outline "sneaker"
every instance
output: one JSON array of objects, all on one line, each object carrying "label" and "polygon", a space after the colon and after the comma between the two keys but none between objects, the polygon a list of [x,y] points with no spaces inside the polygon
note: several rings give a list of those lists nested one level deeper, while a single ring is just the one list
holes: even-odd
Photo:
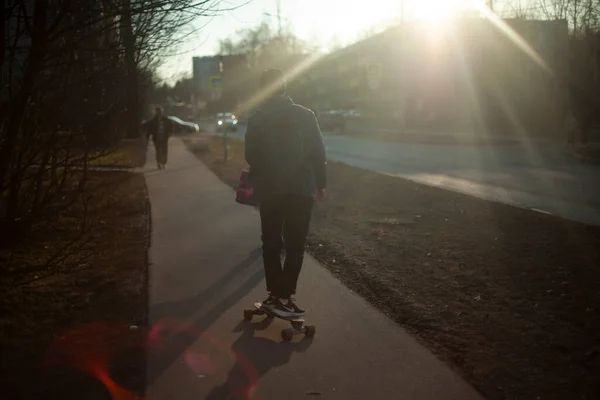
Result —
[{"label": "sneaker", "polygon": [[269,296],[266,300],[261,303],[261,306],[267,309],[272,310],[276,306],[279,301],[279,300],[276,296],[270,295]]},{"label": "sneaker", "polygon": [[282,317],[301,317],[305,315],[305,311],[300,308],[294,303],[292,299],[288,299],[287,301],[282,299],[283,300],[278,300],[276,305],[272,310],[274,313]]}]

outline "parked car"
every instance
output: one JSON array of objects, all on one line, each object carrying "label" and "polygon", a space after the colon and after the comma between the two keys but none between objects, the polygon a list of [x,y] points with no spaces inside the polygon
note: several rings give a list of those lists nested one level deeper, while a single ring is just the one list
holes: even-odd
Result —
[{"label": "parked car", "polygon": [[334,131],[339,129],[343,129],[345,122],[345,117],[343,112],[338,110],[331,110],[320,113],[318,118],[319,124],[322,130],[327,131]]},{"label": "parked car", "polygon": [[177,117],[173,116],[169,116],[168,118],[172,121],[174,126],[173,127],[175,133],[190,133],[199,132],[199,127],[196,123],[184,121]]},{"label": "parked car", "polygon": [[361,112],[358,110],[352,109],[348,109],[350,110],[344,110],[343,113],[346,118],[360,118],[361,116]]},{"label": "parked car", "polygon": [[216,132],[229,131],[236,131],[237,129],[238,119],[234,114],[230,113],[218,113],[216,117]]}]

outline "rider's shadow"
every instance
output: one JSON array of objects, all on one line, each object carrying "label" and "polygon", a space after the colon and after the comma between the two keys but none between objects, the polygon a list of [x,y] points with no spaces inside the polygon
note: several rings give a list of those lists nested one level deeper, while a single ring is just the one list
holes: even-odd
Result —
[{"label": "rider's shadow", "polygon": [[287,364],[291,359],[293,353],[306,351],[312,343],[312,339],[304,336],[300,339],[296,337],[290,342],[275,341],[267,338],[255,336],[255,332],[266,329],[273,320],[269,317],[261,321],[252,323],[242,321],[233,331],[242,331],[241,336],[232,344],[231,348],[236,358],[236,362],[230,371],[226,380],[223,384],[215,388],[207,395],[206,400],[247,400],[252,398],[252,392],[257,386],[261,378],[272,368]]}]

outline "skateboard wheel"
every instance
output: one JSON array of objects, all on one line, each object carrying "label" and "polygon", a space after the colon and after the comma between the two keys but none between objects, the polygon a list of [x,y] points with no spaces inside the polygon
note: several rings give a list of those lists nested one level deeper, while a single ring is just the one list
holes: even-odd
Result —
[{"label": "skateboard wheel", "polygon": [[291,323],[292,327],[296,330],[301,330],[301,329],[303,326],[304,322],[302,321],[291,321]]},{"label": "skateboard wheel", "polygon": [[294,335],[294,333],[287,329],[283,329],[281,333],[282,339],[285,341],[291,341]]},{"label": "skateboard wheel", "polygon": [[254,315],[254,314],[253,310],[244,310],[244,319],[247,321],[251,321]]},{"label": "skateboard wheel", "polygon": [[314,336],[316,331],[315,330],[315,326],[306,326],[305,335],[306,337],[310,337]]}]

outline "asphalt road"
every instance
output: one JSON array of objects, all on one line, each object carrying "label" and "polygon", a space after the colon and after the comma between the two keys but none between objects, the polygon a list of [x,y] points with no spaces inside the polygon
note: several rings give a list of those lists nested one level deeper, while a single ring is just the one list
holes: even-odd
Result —
[{"label": "asphalt road", "polygon": [[[600,226],[600,166],[584,165],[566,157],[561,146],[553,143],[523,141],[519,144],[490,146],[420,144],[370,140],[331,135],[324,133],[329,159],[355,166],[405,178],[426,184],[460,192],[490,200],[552,214],[568,219]],[[244,138],[245,127],[241,125],[233,136]],[[210,131],[213,126],[203,125]]]},{"label": "asphalt road", "polygon": [[290,343],[281,343],[280,330],[289,326],[286,321],[274,320],[270,326],[260,323],[261,316],[252,323],[243,321],[243,310],[266,297],[260,247],[260,221],[254,209],[235,203],[233,190],[224,184],[190,153],[178,137],[170,141],[169,167],[165,172],[154,169],[154,148],[150,146],[145,172],[152,212],[152,232],[149,275],[149,317],[151,326],[147,399],[157,400],[227,400],[281,400],[329,399],[334,400],[393,399],[420,400],[477,400],[483,398],[453,371],[399,327],[346,288],[311,257],[307,258],[300,278],[297,299],[307,310],[306,321],[316,326],[316,336],[311,339],[296,338]]}]

